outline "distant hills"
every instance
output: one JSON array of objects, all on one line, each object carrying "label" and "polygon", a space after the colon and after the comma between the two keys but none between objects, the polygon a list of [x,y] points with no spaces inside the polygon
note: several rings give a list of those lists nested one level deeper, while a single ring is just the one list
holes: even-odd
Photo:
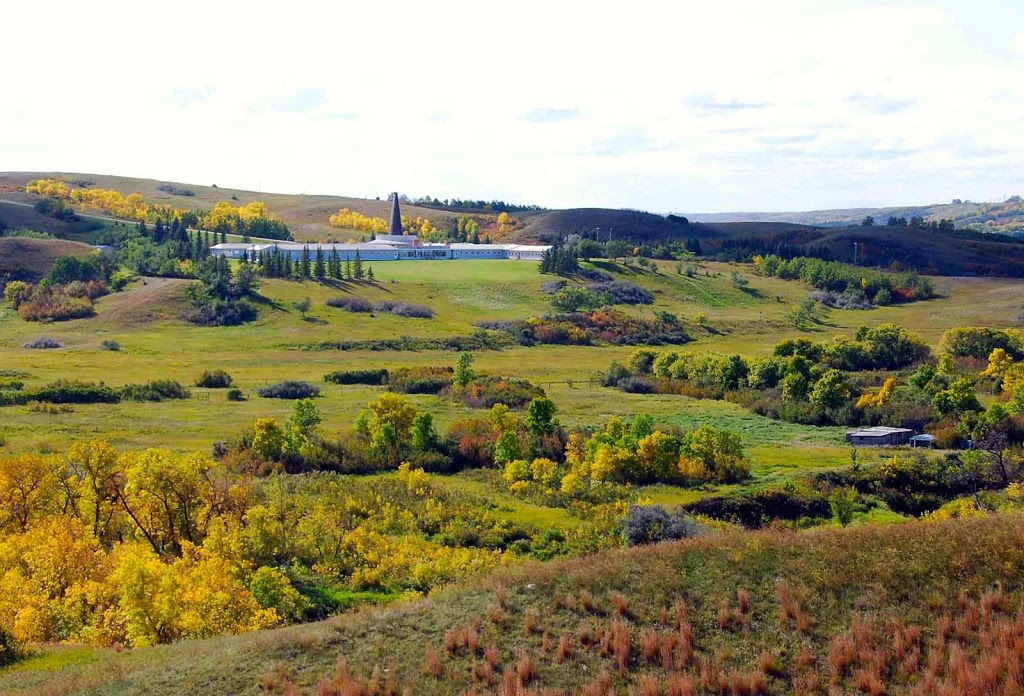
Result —
[{"label": "distant hills", "polygon": [[[784,213],[761,212],[666,215],[623,209],[588,208],[516,211],[508,225],[500,225],[494,212],[481,210],[468,213],[480,223],[480,235],[496,242],[553,242],[575,234],[606,240],[612,238],[642,241],[699,239],[705,255],[747,261],[753,253],[815,254],[852,262],[856,243],[858,263],[869,266],[906,268],[934,274],[1024,277],[1024,243],[1003,235],[1024,233],[1024,201],[1015,196],[1000,204],[961,202],[923,206],[845,209]],[[36,227],[59,237],[86,240],[86,235],[34,214],[30,207],[18,208],[4,203],[31,204],[40,199],[23,191],[26,184],[33,179],[56,178],[72,186],[114,189],[126,196],[137,192],[150,204],[168,204],[181,209],[211,209],[221,200],[238,206],[254,201],[264,202],[268,211],[285,222],[296,239],[306,241],[353,238],[363,233],[330,226],[327,218],[343,207],[368,216],[387,217],[386,191],[379,200],[326,195],[280,194],[117,176],[74,173],[0,172],[0,218],[12,226]],[[466,210],[403,204],[403,215],[428,219],[441,230],[452,229]],[[886,226],[889,217],[935,221],[951,218],[959,229],[954,232]],[[874,218],[876,226],[863,228],[859,223],[868,215]]]},{"label": "distant hills", "polygon": [[686,213],[685,217],[694,222],[712,223],[731,222],[781,222],[817,226],[833,226],[837,227],[859,225],[865,217],[872,216],[877,225],[884,225],[890,217],[907,218],[920,217],[927,221],[952,220],[958,228],[1004,233],[1024,233],[1024,200],[1019,196],[1013,196],[1001,203],[979,203],[968,201],[957,201],[947,204],[936,204],[921,206],[899,206],[876,208],[859,208],[820,210],[797,212],[734,212],[712,213]]}]

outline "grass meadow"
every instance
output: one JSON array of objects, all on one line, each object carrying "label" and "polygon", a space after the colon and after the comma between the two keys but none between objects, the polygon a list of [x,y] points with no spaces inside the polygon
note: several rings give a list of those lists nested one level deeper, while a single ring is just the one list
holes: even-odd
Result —
[{"label": "grass meadow", "polygon": [[[7,452],[64,450],[75,439],[102,437],[123,448],[157,447],[205,451],[263,416],[286,417],[290,402],[256,397],[257,388],[286,378],[321,384],[320,407],[328,433],[350,426],[359,410],[379,393],[379,388],[323,384],[322,376],[330,370],[452,364],[452,351],[350,351],[305,349],[325,341],[364,340],[406,336],[425,338],[470,334],[476,321],[525,318],[550,311],[540,286],[553,278],[538,274],[534,263],[497,261],[423,261],[373,263],[377,283],[321,283],[263,280],[260,319],[239,327],[196,327],[178,319],[188,281],[140,278],[125,291],[101,298],[94,318],[50,324],[25,323],[7,308],[0,310],[0,369],[22,373],[28,387],[67,377],[116,385],[155,379],[175,379],[189,386],[204,369],[226,369],[249,398],[242,402],[227,402],[223,391],[194,388],[192,400],[76,406],[72,413],[33,413],[22,407],[4,407],[1,429]],[[703,263],[693,277],[675,273],[674,264],[658,263],[659,273],[634,267],[603,265],[653,291],[656,303],[624,310],[651,317],[655,311],[671,311],[682,319],[695,340],[677,350],[766,355],[779,339],[801,334],[816,339],[853,332],[859,324],[901,323],[934,343],[948,327],[963,325],[1013,326],[1024,304],[1013,280],[935,278],[940,297],[924,303],[862,311],[833,311],[812,331],[798,332],[787,318],[791,306],[807,295],[807,288],[798,283],[754,276],[746,266]],[[665,395],[632,395],[599,387],[595,381],[612,360],[625,360],[635,347],[543,346],[477,352],[475,369],[528,379],[543,386],[559,407],[559,417],[569,425],[594,424],[613,416],[628,417],[639,411],[650,412],[658,421],[687,428],[706,423],[741,432],[756,474],[775,477],[811,466],[839,466],[849,461],[841,430],[787,424],[755,416],[735,404]],[[436,312],[433,319],[406,318],[387,314],[356,314],[325,306],[326,299],[347,294],[425,304]],[[419,407],[432,410],[440,427],[470,414],[470,408],[425,394],[411,397]],[[57,338],[65,347],[54,350],[28,350],[21,345],[38,336]],[[733,287],[729,274],[736,269],[751,281],[747,290]],[[304,316],[291,305],[308,296],[313,308]],[[100,349],[105,339],[121,344],[119,353]],[[699,326],[694,317],[705,313],[707,326]]]}]

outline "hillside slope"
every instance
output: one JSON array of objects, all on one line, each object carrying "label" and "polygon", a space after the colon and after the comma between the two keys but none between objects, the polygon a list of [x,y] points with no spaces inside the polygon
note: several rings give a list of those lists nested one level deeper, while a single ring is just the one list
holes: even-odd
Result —
[{"label": "hillside slope", "polygon": [[[342,239],[346,232],[330,226],[327,218],[345,207],[365,215],[387,218],[391,207],[387,199],[389,192],[382,192],[379,199],[367,199],[327,195],[281,194],[220,187],[211,184],[207,186],[149,179],[91,174],[56,172],[1,172],[0,177],[0,198],[32,201],[37,199],[18,191],[30,181],[45,178],[60,179],[75,187],[93,187],[116,190],[125,195],[138,192],[150,204],[165,204],[184,209],[212,209],[219,201],[227,201],[236,206],[255,201],[265,202],[268,210],[287,224],[297,240],[313,240],[326,239],[332,235]],[[455,214],[413,206],[402,206],[403,215],[410,217],[422,216],[439,225]],[[161,186],[191,192],[191,196],[164,191]]]},{"label": "hillside slope", "polygon": [[0,279],[21,280],[34,282],[47,275],[58,257],[70,255],[82,256],[95,252],[90,246],[76,242],[55,239],[11,238],[0,237]]},{"label": "hillside slope", "polygon": [[78,651],[27,661],[16,671],[0,672],[0,691],[6,694],[51,693],[114,694],[277,694],[314,693],[323,694],[406,693],[420,694],[499,693],[637,693],[823,694],[827,693],[949,694],[1016,693],[1024,678],[1021,656],[1024,651],[1024,521],[1016,515],[986,518],[805,532],[726,533],[689,541],[612,552],[562,563],[534,564],[511,569],[424,600],[356,613],[321,623],[253,634],[130,651]]}]

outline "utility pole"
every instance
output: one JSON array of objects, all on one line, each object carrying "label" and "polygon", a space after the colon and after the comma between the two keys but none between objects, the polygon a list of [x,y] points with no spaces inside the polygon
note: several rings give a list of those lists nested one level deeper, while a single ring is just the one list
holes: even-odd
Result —
[{"label": "utility pole", "polygon": [[854,261],[853,265],[857,266],[858,262],[858,243],[854,241]]}]

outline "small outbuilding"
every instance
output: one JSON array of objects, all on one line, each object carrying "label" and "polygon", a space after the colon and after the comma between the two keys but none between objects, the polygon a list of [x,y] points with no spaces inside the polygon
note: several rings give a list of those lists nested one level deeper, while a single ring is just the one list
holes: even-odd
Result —
[{"label": "small outbuilding", "polygon": [[907,445],[915,433],[912,429],[877,426],[846,432],[846,441],[852,445],[875,446],[894,446]]},{"label": "small outbuilding", "polygon": [[930,448],[933,447],[936,439],[935,436],[928,434],[920,434],[910,438],[910,443],[912,447],[926,447]]}]

